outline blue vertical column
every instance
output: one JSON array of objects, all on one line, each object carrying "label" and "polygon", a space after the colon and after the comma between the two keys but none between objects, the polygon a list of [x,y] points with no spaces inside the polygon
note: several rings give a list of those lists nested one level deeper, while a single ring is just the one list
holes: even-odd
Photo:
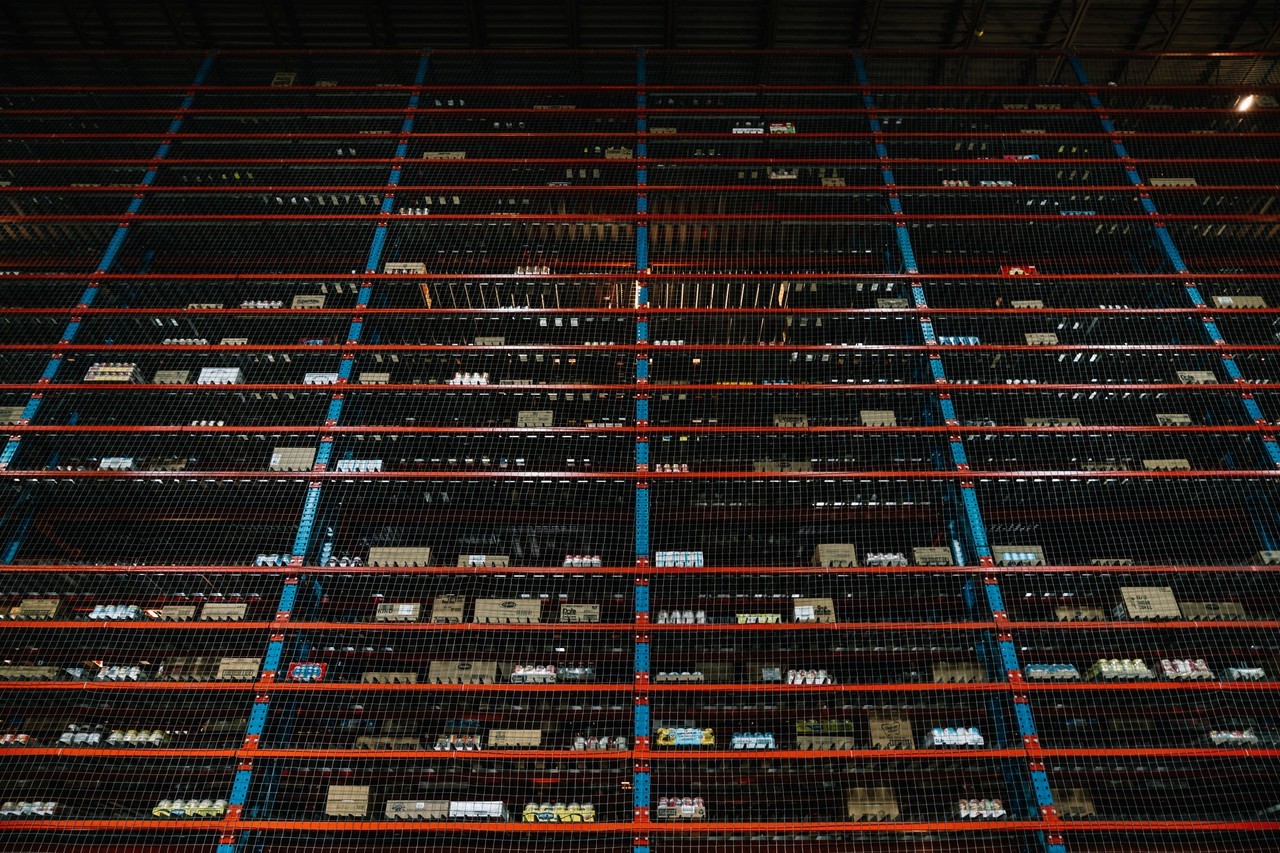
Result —
[{"label": "blue vertical column", "polygon": [[[96,298],[102,276],[111,272],[128,235],[131,219],[141,211],[146,195],[139,192],[131,201],[121,216],[116,228],[94,271],[90,274],[86,286],[58,342],[59,346],[73,344],[82,322],[74,311],[91,307]],[[166,129],[149,167],[139,182],[139,187],[147,187],[153,184],[163,161],[168,157],[175,137],[181,130],[196,97],[195,87],[203,84],[211,71],[216,53],[210,52],[205,57],[183,99]],[[44,385],[52,383],[62,365],[63,353],[54,351],[36,383]],[[20,447],[21,435],[12,435],[0,452],[0,471],[8,468]],[[18,421],[19,425],[27,425],[35,418],[44,394],[38,392],[31,395]]]},{"label": "blue vertical column", "polygon": [[[1139,191],[1139,200],[1143,210],[1153,223],[1157,242],[1163,255],[1177,273],[1189,275],[1184,288],[1191,306],[1208,312],[1209,308],[1180,253],[1162,221],[1158,210],[1146,189],[1146,185],[1122,141],[1121,137],[1107,113],[1083,66],[1077,57],[1073,55],[1067,59],[1081,85],[1087,87],[1086,96],[1091,108],[1096,111],[1103,131],[1109,135],[1112,150],[1125,167],[1128,179]],[[1201,321],[1206,336],[1210,343],[1223,347],[1221,358],[1223,367],[1231,381],[1243,385],[1245,380],[1235,360],[1226,349],[1226,343],[1212,316],[1203,316]],[[1253,423],[1261,427],[1270,426],[1249,391],[1242,391],[1241,398],[1246,414]],[[1274,433],[1261,433],[1263,449],[1274,468],[1280,468],[1280,451]]]},{"label": "blue vertical column", "polygon": [[[403,162],[407,155],[423,85],[429,66],[429,52],[423,49],[415,73],[412,94],[407,105],[380,213],[364,266],[364,275],[377,274],[388,236],[389,217],[394,209],[396,189],[400,184]],[[321,482],[313,479],[308,486],[291,552],[290,567],[302,567],[312,543],[322,495]],[[264,690],[256,697],[247,728],[242,752],[250,755],[265,731],[271,696]],[[228,804],[228,813],[233,821],[240,815],[247,801],[253,770],[250,760],[241,760]],[[284,634],[272,634],[263,663],[260,684],[267,685],[273,683],[282,665],[284,652]],[[372,280],[366,279],[361,285],[347,335],[346,345],[359,344],[363,331],[363,310],[368,307],[372,294]],[[277,609],[276,621],[282,628],[290,620],[297,598],[299,577],[288,577],[285,581]],[[322,432],[313,467],[314,472],[326,471],[332,452],[333,434]],[[337,426],[342,415],[345,397],[340,389],[333,394],[326,415],[325,428]],[[343,352],[338,374],[338,385],[347,385],[354,367],[355,355]],[[218,845],[218,853],[234,853],[244,840],[228,834]],[[268,785],[273,785],[276,774],[272,773]]]},{"label": "blue vertical column", "polygon": [[[650,535],[650,490],[647,480],[637,478],[635,495],[634,544],[637,570],[634,587],[635,630],[633,704],[634,709],[633,796],[633,819],[636,824],[648,824],[651,804],[651,776],[648,756],[651,728],[648,688],[650,676],[649,599]],[[640,49],[636,59],[636,192],[635,297],[637,350],[635,371],[635,459],[637,472],[642,475],[649,471],[649,401],[646,391],[650,368],[648,307],[650,295],[645,276],[649,273],[647,209],[647,62],[645,50]],[[639,825],[634,833],[633,846],[634,853],[648,853],[649,843],[645,830]]]},{"label": "blue vertical column", "polygon": [[[1043,766],[1034,756],[1038,738],[1027,697],[1018,687],[1022,682],[1020,665],[1011,635],[999,629],[1008,619],[997,577],[991,575],[983,578],[981,595],[976,588],[976,578],[966,589],[966,599],[971,609],[988,611],[999,632],[993,641],[988,641],[988,669],[1005,677],[1013,690],[1014,718],[1021,744],[1028,751],[1030,780],[1037,816],[1047,820],[1056,817],[1051,790]],[[898,194],[864,61],[860,54],[854,54],[854,62],[877,158],[881,163],[882,178],[886,186],[890,211],[899,218],[904,212]],[[938,346],[932,322],[926,312],[928,307],[923,286],[915,277],[919,275],[918,264],[905,219],[894,220],[895,235],[905,274],[911,283],[911,303],[920,311],[919,324],[926,347]],[[962,479],[959,488],[963,523],[969,535],[968,540],[980,567],[993,567],[994,562],[974,485],[970,479]],[[971,471],[959,433],[948,434],[948,448],[955,470],[966,473]],[[949,394],[939,388],[938,401],[947,426],[958,426],[958,418]],[[938,386],[946,386],[947,379],[939,352],[929,352],[930,373]],[[1041,833],[1041,839],[1048,853],[1066,853],[1061,840],[1056,834]],[[993,720],[1000,720],[1000,714],[993,714]]]}]

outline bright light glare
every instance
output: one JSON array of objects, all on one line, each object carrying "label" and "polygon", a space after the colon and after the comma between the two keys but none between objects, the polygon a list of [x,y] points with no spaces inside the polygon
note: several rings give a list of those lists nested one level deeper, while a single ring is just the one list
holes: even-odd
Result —
[{"label": "bright light glare", "polygon": [[1247,111],[1254,105],[1255,99],[1254,95],[1250,94],[1243,97],[1237,101],[1236,108],[1237,111]]}]

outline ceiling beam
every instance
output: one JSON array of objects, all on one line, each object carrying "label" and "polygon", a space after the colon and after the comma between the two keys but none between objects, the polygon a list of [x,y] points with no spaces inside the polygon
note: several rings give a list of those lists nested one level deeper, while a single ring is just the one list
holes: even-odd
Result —
[{"label": "ceiling beam", "polygon": [[305,44],[305,40],[294,4],[292,0],[279,0],[292,41],[294,46],[302,48]]},{"label": "ceiling beam", "polygon": [[581,45],[581,41],[579,25],[579,10],[577,0],[565,0],[565,11],[567,20],[568,36],[568,45],[571,50],[575,50],[579,49]]},{"label": "ceiling beam", "polygon": [[[1253,49],[1263,52],[1271,51],[1280,41],[1280,12],[1277,17],[1262,44]],[[1264,57],[1257,57],[1242,77],[1242,82],[1250,82],[1260,63],[1264,62]],[[1268,60],[1274,65],[1277,60],[1274,56]]]},{"label": "ceiling beam", "polygon": [[985,17],[987,4],[986,0],[979,0],[978,4],[974,11],[972,19],[968,24],[968,30],[963,45],[963,49],[967,51],[971,49],[981,29],[982,22]]},{"label": "ceiling beam", "polygon": [[473,49],[485,49],[487,45],[487,37],[482,0],[466,0],[466,11],[469,46]]},{"label": "ceiling beam", "polygon": [[[1257,6],[1258,0],[1253,0],[1237,15],[1217,45],[1217,50],[1222,51],[1231,49],[1244,25],[1252,15]],[[1208,83],[1221,67],[1221,60],[1214,60],[1206,64],[1205,70],[1201,74],[1199,81],[1201,85]]]},{"label": "ceiling beam", "polygon": [[95,0],[92,4],[95,13],[101,21],[110,43],[112,47],[122,48],[126,47],[120,31],[116,25],[113,18],[108,14],[100,0]]},{"label": "ceiling beam", "polygon": [[878,26],[883,4],[883,0],[873,0],[870,13],[867,17],[866,35],[862,43],[864,48],[869,50],[873,47],[874,41],[878,30]]},{"label": "ceiling beam", "polygon": [[1073,49],[1076,40],[1091,6],[1091,0],[1075,0],[1075,7],[1071,22],[1069,23],[1059,48],[1063,53],[1055,62],[1047,78],[1047,83],[1055,83],[1066,59],[1066,53]]},{"label": "ceiling beam", "polygon": [[186,0],[186,5],[191,15],[192,20],[201,39],[202,46],[206,48],[212,48],[214,43],[197,0]]},{"label": "ceiling beam", "polygon": [[[1195,0],[1186,0],[1178,10],[1158,49],[1159,54],[1168,51],[1181,28],[1186,17]],[[1150,82],[1162,59],[1158,57],[1153,62],[1144,80],[1144,84]]]},{"label": "ceiling beam", "polygon": [[782,0],[765,0],[761,5],[761,11],[759,23],[760,30],[758,43],[760,48],[764,50],[769,50],[774,48],[776,44],[776,35],[778,19]]},{"label": "ceiling beam", "polygon": [[284,48],[281,34],[274,18],[271,7],[268,0],[262,0],[261,5],[262,13],[274,44],[278,48]]},{"label": "ceiling beam", "polygon": [[180,50],[187,48],[187,40],[167,0],[159,0],[158,5],[169,29]]},{"label": "ceiling beam", "polygon": [[61,5],[62,10],[73,32],[82,46],[88,48],[92,46],[83,27],[71,8],[67,0],[62,0]]},{"label": "ceiling beam", "polygon": [[675,49],[676,43],[677,0],[667,0],[664,19],[664,46],[668,49]]},{"label": "ceiling beam", "polygon": [[0,3],[0,8],[3,8],[5,19],[8,25],[9,33],[9,37],[16,36],[17,41],[12,44],[15,48],[29,43],[29,38],[25,26],[15,11],[12,4],[6,3]]},{"label": "ceiling beam", "polygon": [[363,6],[366,28],[368,32],[370,45],[376,48],[382,47],[382,42],[374,7],[374,0],[363,0]]}]

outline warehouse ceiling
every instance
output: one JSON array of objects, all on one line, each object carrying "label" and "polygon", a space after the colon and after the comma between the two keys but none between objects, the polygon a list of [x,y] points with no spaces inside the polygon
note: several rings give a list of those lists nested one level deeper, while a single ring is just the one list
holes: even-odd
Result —
[{"label": "warehouse ceiling", "polygon": [[145,3],[104,0],[59,0],[23,3],[0,0],[0,45],[11,48],[417,48],[615,48],[619,47],[777,49],[795,48],[942,49],[1060,48],[1177,51],[1248,51],[1277,49],[1280,32],[1280,0],[914,0],[907,2],[832,0],[558,0],[472,0],[460,2],[409,0],[348,0],[342,3],[301,0],[151,0]]}]

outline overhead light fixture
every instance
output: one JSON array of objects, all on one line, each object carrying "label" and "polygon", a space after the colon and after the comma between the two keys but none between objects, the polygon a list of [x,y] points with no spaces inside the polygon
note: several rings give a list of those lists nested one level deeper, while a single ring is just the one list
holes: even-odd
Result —
[{"label": "overhead light fixture", "polygon": [[1235,107],[1236,111],[1246,111],[1252,108],[1255,102],[1255,96],[1251,94],[1244,96],[1237,100]]}]

